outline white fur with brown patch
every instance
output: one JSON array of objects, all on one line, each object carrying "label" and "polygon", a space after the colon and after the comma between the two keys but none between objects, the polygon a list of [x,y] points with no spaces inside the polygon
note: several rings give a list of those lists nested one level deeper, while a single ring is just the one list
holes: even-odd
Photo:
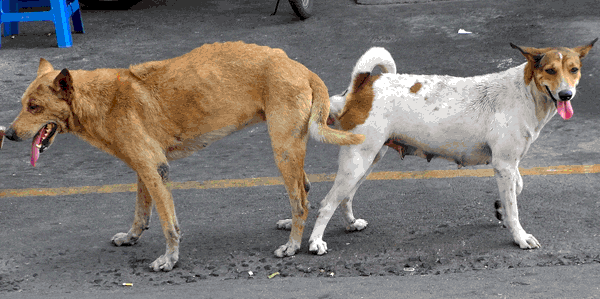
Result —
[{"label": "white fur with brown patch", "polygon": [[[359,85],[363,97],[373,95],[371,99],[361,98],[362,103],[371,100],[373,104],[353,107],[370,107],[366,120],[348,131],[366,136],[365,143],[341,147],[339,155],[339,168],[332,188],[322,202],[313,232],[310,237],[310,250],[320,255],[327,252],[327,245],[323,240],[324,230],[337,206],[342,203],[347,231],[365,229],[367,221],[355,218],[352,209],[353,197],[358,188],[390,146],[403,155],[415,155],[425,158],[441,157],[455,162],[460,166],[476,165],[492,163],[495,173],[505,214],[504,224],[508,227],[515,242],[523,249],[539,248],[540,244],[536,238],[524,230],[519,221],[516,198],[524,185],[517,166],[543,127],[562,105],[564,118],[570,117],[566,104],[575,94],[575,89],[580,77],[581,59],[588,53],[597,39],[588,45],[574,48],[548,48],[544,49],[513,47],[520,50],[528,62],[502,72],[466,78],[434,75],[384,74],[370,83]],[[346,113],[349,105],[345,105],[346,101],[356,101],[360,95],[351,88],[356,85],[354,81],[369,82],[363,74],[370,73],[375,64],[368,62],[375,61],[379,64],[395,65],[390,54],[379,48],[366,52],[358,61],[347,93],[331,97],[330,116],[357,115],[361,113]],[[340,120],[335,120],[335,126],[340,127]],[[373,92],[363,92],[369,88]]]}]

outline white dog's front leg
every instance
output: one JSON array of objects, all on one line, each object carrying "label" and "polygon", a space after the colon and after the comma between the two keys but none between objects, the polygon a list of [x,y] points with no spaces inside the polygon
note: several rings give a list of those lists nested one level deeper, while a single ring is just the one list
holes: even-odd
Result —
[{"label": "white dog's front leg", "polygon": [[540,244],[536,238],[524,230],[521,225],[519,219],[516,194],[521,192],[522,186],[522,179],[518,170],[517,165],[510,165],[504,162],[500,162],[493,166],[498,185],[500,195],[506,216],[503,223],[508,227],[516,243],[523,249],[528,249],[539,248]]},{"label": "white dog's front leg", "polygon": [[516,169],[517,176],[516,187],[516,194],[518,197],[521,193],[523,188],[523,183],[522,176],[521,176],[519,171],[517,167]]}]

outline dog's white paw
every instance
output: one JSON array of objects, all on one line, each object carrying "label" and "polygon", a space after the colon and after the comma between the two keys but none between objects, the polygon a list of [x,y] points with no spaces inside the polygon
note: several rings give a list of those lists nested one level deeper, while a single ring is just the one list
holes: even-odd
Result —
[{"label": "dog's white paw", "polygon": [[156,271],[161,271],[161,270],[166,272],[171,271],[177,262],[178,260],[178,254],[166,254],[161,256],[153,262],[150,265],[151,270]]},{"label": "dog's white paw", "polygon": [[533,235],[522,232],[524,233],[520,234],[518,238],[515,238],[515,243],[519,245],[521,249],[531,249],[540,248],[541,246],[539,242]]},{"label": "dog's white paw", "polygon": [[300,246],[301,245],[296,242],[289,242],[284,245],[280,246],[277,250],[274,251],[275,256],[279,257],[283,257],[292,256],[299,250]]},{"label": "dog's white paw", "polygon": [[111,239],[112,244],[116,246],[128,246],[133,245],[137,242],[138,238],[134,238],[127,233],[116,233]]},{"label": "dog's white paw", "polygon": [[279,220],[277,223],[277,228],[280,229],[287,230],[291,230],[292,226],[292,219],[285,219],[283,220]]},{"label": "dog's white paw", "polygon": [[353,223],[347,226],[346,229],[348,232],[355,231],[359,231],[365,229],[368,224],[368,223],[366,220],[362,219],[356,219]]},{"label": "dog's white paw", "polygon": [[314,240],[310,241],[309,251],[310,251],[318,255],[322,255],[326,253],[327,253],[327,244],[321,239],[316,239],[318,240]]}]

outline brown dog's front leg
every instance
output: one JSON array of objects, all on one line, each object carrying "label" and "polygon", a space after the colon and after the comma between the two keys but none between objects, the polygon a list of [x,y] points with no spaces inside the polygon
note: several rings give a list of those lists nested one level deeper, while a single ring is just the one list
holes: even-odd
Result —
[{"label": "brown dog's front leg", "polygon": [[180,231],[171,192],[167,188],[166,183],[168,179],[168,164],[164,163],[160,163],[156,168],[142,173],[138,172],[145,184],[154,201],[155,206],[158,213],[161,224],[166,240],[166,253],[150,264],[150,268],[155,271],[171,271],[178,260],[179,254]]},{"label": "brown dog's front leg", "polygon": [[143,232],[148,229],[152,210],[152,199],[144,183],[138,174],[137,181],[137,196],[134,219],[131,229],[126,233],[118,233],[112,237],[111,242],[117,246],[123,246],[134,245],[141,236]]},{"label": "brown dog's front leg", "polygon": [[180,231],[175,212],[172,196],[166,185],[168,177],[168,164],[164,161],[156,166],[142,165],[131,163],[134,169],[138,174],[138,194],[133,226],[128,233],[121,233],[114,236],[112,241],[116,245],[130,245],[134,244],[148,226],[153,201],[156,208],[166,240],[166,252],[150,264],[150,268],[155,271],[171,271],[178,260],[179,254]]}]

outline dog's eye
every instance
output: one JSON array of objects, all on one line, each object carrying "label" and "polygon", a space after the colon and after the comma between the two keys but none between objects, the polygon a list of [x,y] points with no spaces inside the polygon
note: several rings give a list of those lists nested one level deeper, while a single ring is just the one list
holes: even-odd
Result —
[{"label": "dog's eye", "polygon": [[28,109],[29,112],[34,113],[39,112],[41,108],[39,105],[31,104],[29,104]]},{"label": "dog's eye", "polygon": [[556,70],[552,68],[544,70],[547,72],[545,73],[547,73],[551,75],[552,75],[556,74]]},{"label": "dog's eye", "polygon": [[571,68],[570,72],[574,74],[578,72],[580,70],[576,67],[572,67],[574,68]]}]

